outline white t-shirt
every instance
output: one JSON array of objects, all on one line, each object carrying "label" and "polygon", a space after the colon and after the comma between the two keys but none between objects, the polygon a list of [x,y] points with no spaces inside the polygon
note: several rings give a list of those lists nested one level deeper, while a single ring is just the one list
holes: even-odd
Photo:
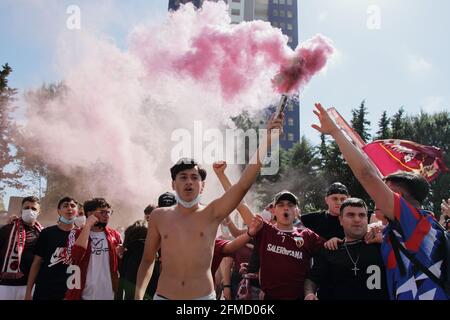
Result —
[{"label": "white t-shirt", "polygon": [[90,231],[91,247],[91,256],[88,267],[85,287],[83,291],[82,298],[84,300],[114,300],[114,293],[112,287],[109,257],[109,250],[106,235],[104,232],[94,232]]}]

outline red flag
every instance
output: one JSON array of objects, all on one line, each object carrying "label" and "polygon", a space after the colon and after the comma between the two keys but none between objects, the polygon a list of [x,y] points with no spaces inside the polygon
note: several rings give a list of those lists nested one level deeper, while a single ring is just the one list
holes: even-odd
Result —
[{"label": "red flag", "polygon": [[414,142],[403,140],[378,140],[364,146],[363,149],[384,176],[390,174],[399,170],[420,173],[429,183],[437,178],[440,173],[448,171],[443,159],[443,155],[441,149],[433,146],[425,146]]},{"label": "red flag", "polygon": [[357,132],[356,133],[335,108],[331,108],[326,111],[354,144],[355,146],[364,151],[378,170],[381,175],[385,176],[400,170],[403,171],[415,172],[422,175],[429,183],[437,178],[440,173],[449,171],[445,164],[441,149],[433,146],[426,146],[413,142],[405,140],[378,140],[368,144],[363,141]]}]

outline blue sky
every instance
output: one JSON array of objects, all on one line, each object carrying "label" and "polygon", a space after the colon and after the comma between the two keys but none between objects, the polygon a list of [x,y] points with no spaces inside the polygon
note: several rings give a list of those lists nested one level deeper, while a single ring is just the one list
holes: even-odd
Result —
[{"label": "blue sky", "polygon": [[[309,85],[301,94],[301,132],[315,142],[319,141],[318,136],[310,126],[314,119],[311,111],[314,102],[321,102],[326,106],[334,106],[349,120],[351,108],[357,107],[365,98],[375,132],[375,125],[383,110],[387,110],[389,115],[393,114],[403,105],[407,113],[415,114],[423,110],[430,112],[449,109],[450,58],[450,23],[447,16],[450,11],[450,1],[446,0],[299,0],[299,40],[303,41],[319,33],[332,39],[338,52],[326,71],[313,79]],[[76,1],[56,0],[1,0],[0,5],[0,64],[7,62],[15,69],[10,79],[10,86],[18,88],[22,92],[28,88],[40,86],[44,82],[54,82],[62,79],[55,69],[55,61],[58,38],[63,32],[67,32],[66,21],[69,15],[65,12],[69,5],[76,5],[81,9],[82,28],[94,27],[111,37],[121,48],[126,48],[126,35],[135,24],[161,21],[167,13],[167,0],[134,0],[126,1],[116,0]],[[375,29],[367,28],[368,21],[375,21]]]},{"label": "blue sky", "polygon": [[[364,98],[370,113],[370,118],[375,125],[383,109],[392,115],[402,104],[408,113],[417,113],[422,109],[430,112],[449,108],[450,61],[449,23],[450,1],[442,0],[299,0],[299,25],[300,41],[304,41],[317,33],[321,33],[333,40],[338,53],[326,72],[313,79],[308,87],[302,92],[301,131],[311,139],[318,142],[317,135],[309,127],[313,119],[311,110],[314,102],[319,101],[328,106],[334,105],[346,118],[350,118],[350,108],[357,107]],[[163,19],[167,11],[167,0],[133,0],[129,1],[111,0],[82,1],[50,0],[1,0],[0,5],[0,63],[8,62],[14,69],[9,84],[22,90],[61,79],[55,70],[54,61],[58,37],[66,28],[67,7],[73,3],[81,9],[82,28],[88,28],[94,26],[110,36],[122,47],[126,48],[126,35],[133,26],[140,23],[157,22]],[[373,15],[366,12],[371,5],[379,9],[380,29],[367,28],[367,22]]]},{"label": "blue sky", "polygon": [[140,23],[156,22],[162,19],[167,12],[167,0],[133,0],[129,1],[111,0],[77,0],[73,1],[61,0],[1,0],[0,5],[0,41],[1,45],[0,56],[0,63],[8,62],[13,68],[14,72],[10,79],[10,85],[22,89],[40,85],[44,82],[53,82],[62,79],[55,71],[54,60],[57,54],[56,50],[60,35],[69,36],[71,32],[67,30],[66,22],[70,15],[66,11],[71,4],[80,7],[81,28],[88,30],[98,30],[110,36],[122,48],[126,48],[126,36],[133,26]]},{"label": "blue sky", "polygon": [[[304,41],[317,33],[321,33],[332,39],[338,51],[336,59],[328,68],[327,72],[313,79],[308,88],[304,91],[301,110],[301,131],[312,139],[317,140],[314,130],[309,128],[314,118],[311,112],[314,101],[319,101],[328,106],[335,106],[347,120],[351,117],[350,109],[359,106],[360,102],[365,98],[372,126],[376,124],[383,110],[387,110],[388,115],[392,115],[403,105],[407,113],[416,114],[422,110],[430,112],[449,109],[450,97],[449,93],[450,75],[450,23],[447,16],[450,11],[450,1],[442,0],[427,1],[423,0],[308,0],[299,2],[300,41]],[[380,29],[368,29],[367,20],[373,17],[371,5],[375,5],[380,17]]]}]

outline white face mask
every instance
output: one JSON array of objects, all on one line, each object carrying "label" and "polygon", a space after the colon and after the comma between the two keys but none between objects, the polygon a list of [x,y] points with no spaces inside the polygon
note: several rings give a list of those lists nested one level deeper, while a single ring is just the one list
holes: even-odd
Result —
[{"label": "white face mask", "polygon": [[183,200],[179,197],[177,193],[175,193],[175,195],[177,202],[178,203],[185,208],[191,208],[193,207],[201,201],[201,194],[199,194],[196,198],[189,202]]},{"label": "white face mask", "polygon": [[24,222],[30,224],[36,221],[39,214],[38,211],[34,211],[31,209],[25,209],[27,210],[22,210],[22,215],[21,217]]},{"label": "white face mask", "polygon": [[80,228],[84,226],[86,222],[86,216],[84,215],[80,216],[75,217],[74,223],[75,225],[76,226]]},{"label": "white face mask", "polygon": [[74,223],[75,219],[76,218],[71,219],[68,219],[63,216],[60,216],[58,221],[64,224],[69,225]]}]

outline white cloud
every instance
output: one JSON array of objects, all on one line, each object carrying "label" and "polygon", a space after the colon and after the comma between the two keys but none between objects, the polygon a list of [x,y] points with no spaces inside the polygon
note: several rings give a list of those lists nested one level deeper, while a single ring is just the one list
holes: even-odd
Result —
[{"label": "white cloud", "polygon": [[407,59],[407,66],[409,71],[413,73],[423,73],[428,72],[432,70],[432,64],[426,60],[422,57],[410,54]]},{"label": "white cloud", "polygon": [[423,110],[428,113],[432,113],[442,111],[445,109],[445,101],[444,97],[440,96],[430,96],[426,98],[425,98],[422,104],[423,106]]}]

